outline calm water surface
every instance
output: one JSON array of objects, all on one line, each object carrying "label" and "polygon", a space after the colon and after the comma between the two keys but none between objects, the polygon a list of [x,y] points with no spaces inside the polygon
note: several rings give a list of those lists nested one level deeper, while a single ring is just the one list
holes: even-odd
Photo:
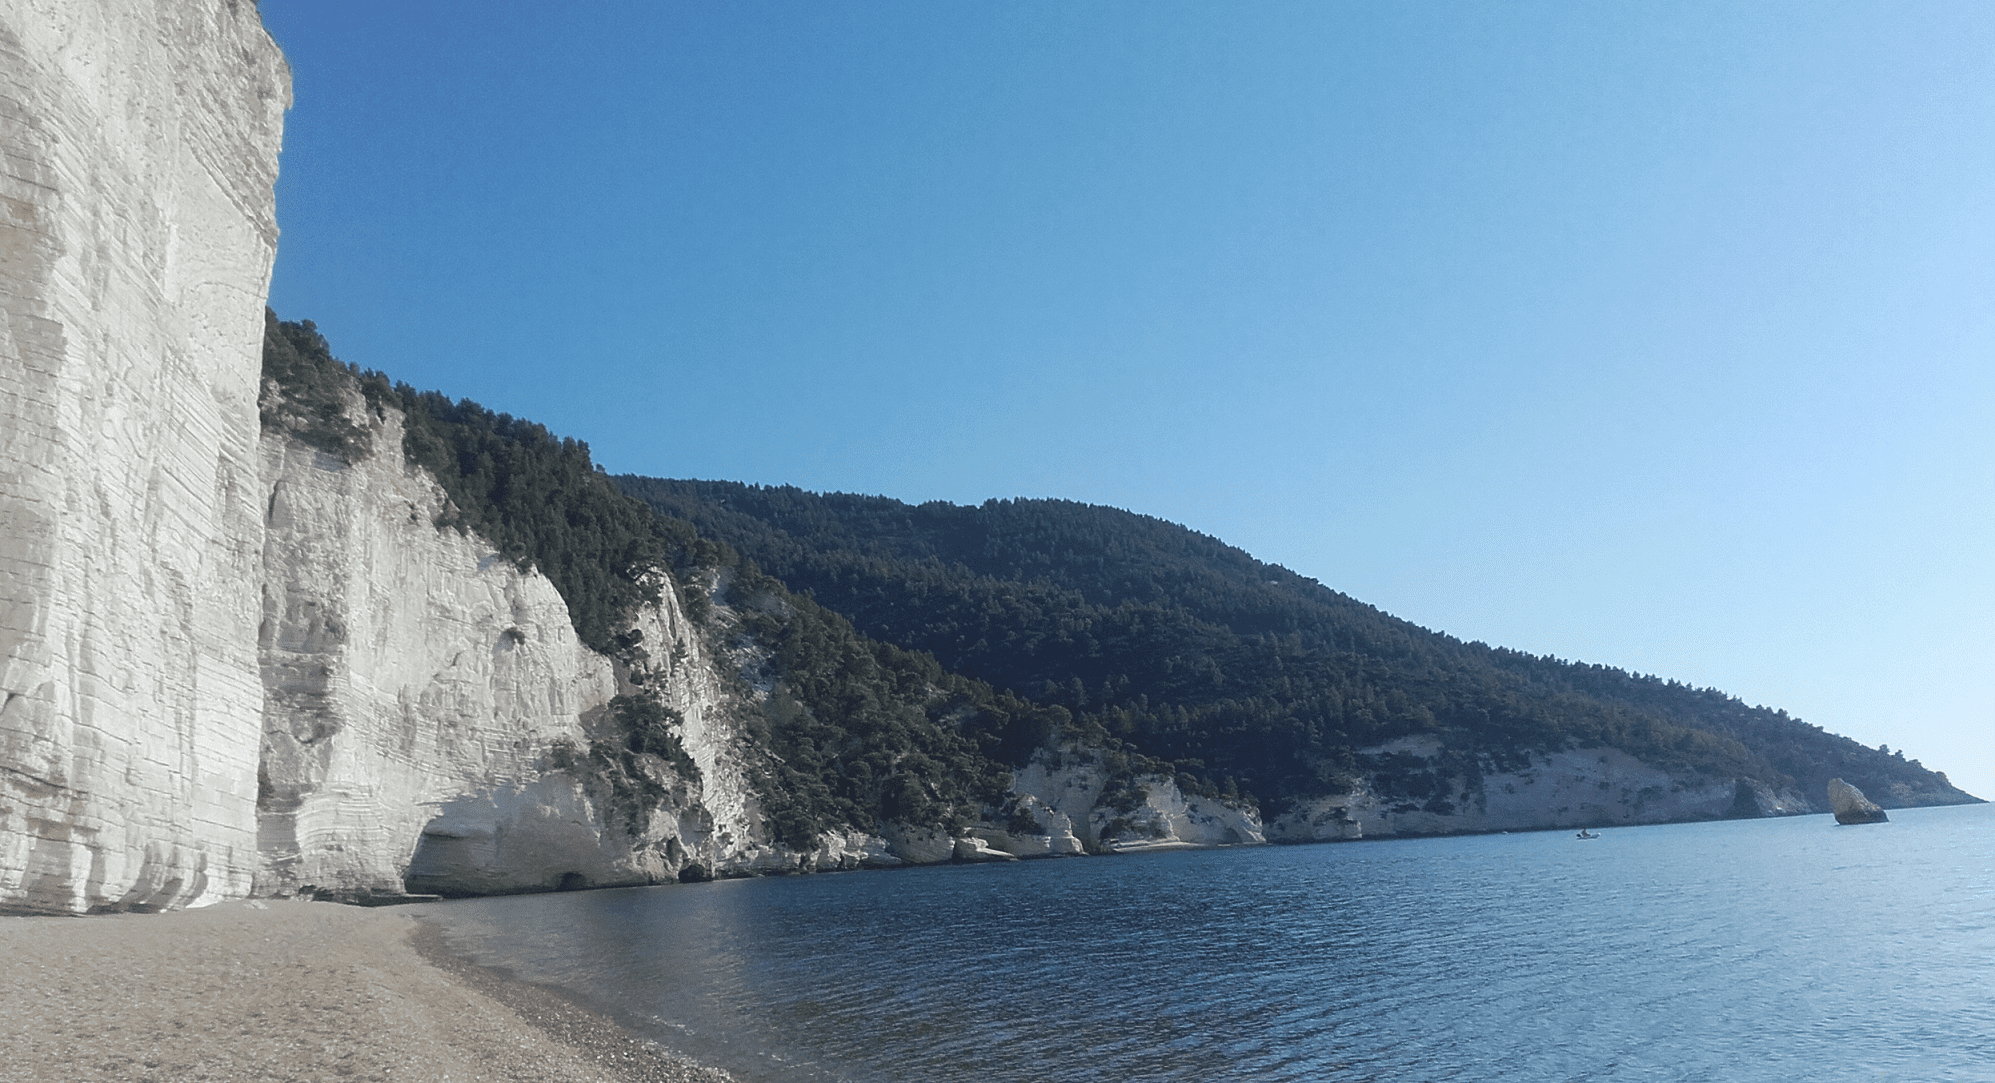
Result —
[{"label": "calm water surface", "polygon": [[1891,824],[1840,828],[1826,816],[1610,830],[1595,842],[1543,833],[1158,854],[776,879],[466,901],[425,908],[457,952],[593,999],[659,1041],[754,1081],[962,1083],[1081,1081],[1585,1081],[1995,1080],[1995,806],[1893,811]]}]

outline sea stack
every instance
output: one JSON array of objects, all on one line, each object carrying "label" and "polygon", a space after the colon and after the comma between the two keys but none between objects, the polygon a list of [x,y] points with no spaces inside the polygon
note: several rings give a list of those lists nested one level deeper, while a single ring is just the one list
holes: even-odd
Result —
[{"label": "sea stack", "polygon": [[1837,823],[1847,825],[1887,822],[1888,817],[1882,808],[1865,797],[1859,789],[1837,777],[1827,783],[1827,794]]}]

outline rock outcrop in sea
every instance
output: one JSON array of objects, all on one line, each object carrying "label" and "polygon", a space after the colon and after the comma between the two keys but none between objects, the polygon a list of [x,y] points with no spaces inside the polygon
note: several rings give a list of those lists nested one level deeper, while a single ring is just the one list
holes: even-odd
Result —
[{"label": "rock outcrop in sea", "polygon": [[1827,784],[1827,797],[1837,823],[1847,825],[1888,822],[1888,817],[1882,808],[1870,800],[1856,787],[1836,777]]}]

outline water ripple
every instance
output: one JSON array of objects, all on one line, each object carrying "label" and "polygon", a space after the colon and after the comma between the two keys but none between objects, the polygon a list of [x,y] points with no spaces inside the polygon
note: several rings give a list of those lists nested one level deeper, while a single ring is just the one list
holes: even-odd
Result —
[{"label": "water ripple", "polygon": [[1584,845],[1557,833],[1121,857],[473,901],[430,909],[459,951],[593,998],[665,1041],[757,1081],[992,1083],[1079,1081],[1554,1081],[1995,1080],[1995,1007],[1985,995],[1995,954],[1995,815],[1980,808],[1894,812],[1891,825],[1837,830],[1824,817],[1622,830]]}]

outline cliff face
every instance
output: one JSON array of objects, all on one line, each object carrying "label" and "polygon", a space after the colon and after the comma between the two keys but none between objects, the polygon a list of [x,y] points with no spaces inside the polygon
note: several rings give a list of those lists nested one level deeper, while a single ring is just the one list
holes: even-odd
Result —
[{"label": "cliff face", "polygon": [[[35,911],[168,908],[312,885],[349,893],[398,892],[409,874],[457,891],[657,880],[695,862],[726,866],[752,832],[753,804],[737,792],[706,803],[697,783],[665,777],[665,800],[633,803],[586,755],[623,674],[576,642],[564,604],[543,579],[496,560],[480,541],[431,527],[441,496],[402,465],[395,417],[370,418],[380,453],[348,466],[259,423],[264,302],[276,237],[273,192],[289,72],[250,3],[15,3],[0,12],[0,496],[0,908]],[[718,789],[742,788],[725,733],[708,724],[718,686],[694,636],[656,679],[684,716],[685,744]],[[655,641],[671,642],[685,622],[669,604],[638,618]]]},{"label": "cliff face", "polygon": [[0,563],[0,904],[42,910],[178,906],[247,893],[256,867],[255,774],[262,696],[255,653],[262,509],[257,460],[257,379],[262,307],[276,241],[273,189],[289,71],[250,3],[44,3],[0,9]]},{"label": "cliff face", "polygon": [[1044,836],[982,828],[976,833],[994,849],[1022,856],[1050,853],[1122,851],[1161,847],[1324,841],[1589,826],[1617,826],[1797,814],[1814,810],[1793,791],[1774,791],[1749,780],[1679,778],[1612,748],[1573,749],[1534,755],[1519,769],[1468,779],[1449,769],[1445,748],[1432,738],[1409,738],[1360,751],[1367,768],[1344,792],[1317,798],[1265,823],[1252,807],[1185,794],[1170,777],[1141,775],[1116,794],[1099,763],[1083,754],[1041,755],[1015,776],[1014,790]]},{"label": "cliff face", "polygon": [[1055,753],[1041,750],[1025,768],[1014,773],[1013,792],[1021,808],[1038,823],[1042,836],[987,830],[979,833],[993,848],[1020,856],[1090,852],[1108,852],[1169,846],[1215,846],[1260,844],[1267,841],[1257,814],[1250,808],[1183,793],[1172,778],[1154,775],[1137,775],[1124,786],[1111,788],[1110,776],[1098,758],[1071,750]]},{"label": "cliff face", "polygon": [[1274,841],[1307,841],[1590,826],[1619,826],[1805,813],[1814,810],[1799,794],[1771,790],[1750,780],[1679,778],[1613,748],[1586,748],[1536,754],[1520,769],[1485,774],[1473,781],[1454,776],[1442,767],[1444,749],[1433,739],[1410,738],[1362,751],[1375,768],[1345,793],[1315,799],[1268,825],[1268,836]]},{"label": "cliff face", "polygon": [[447,499],[431,477],[403,462],[400,414],[369,415],[356,395],[349,414],[368,430],[374,451],[349,464],[274,428],[263,434],[262,466],[268,492],[262,554],[262,618],[258,647],[266,692],[257,806],[265,893],[317,888],[348,894],[398,894],[406,882],[420,891],[483,893],[670,881],[688,864],[726,868],[740,861],[753,831],[731,727],[724,722],[722,683],[670,589],[636,620],[645,642],[667,646],[638,674],[682,720],[680,733],[700,777],[682,778],[660,762],[644,765],[666,797],[656,808],[632,800],[589,754],[593,741],[612,739],[611,698],[634,691],[630,670],[580,644],[562,599],[545,577],[513,567],[480,538],[435,526]]}]

